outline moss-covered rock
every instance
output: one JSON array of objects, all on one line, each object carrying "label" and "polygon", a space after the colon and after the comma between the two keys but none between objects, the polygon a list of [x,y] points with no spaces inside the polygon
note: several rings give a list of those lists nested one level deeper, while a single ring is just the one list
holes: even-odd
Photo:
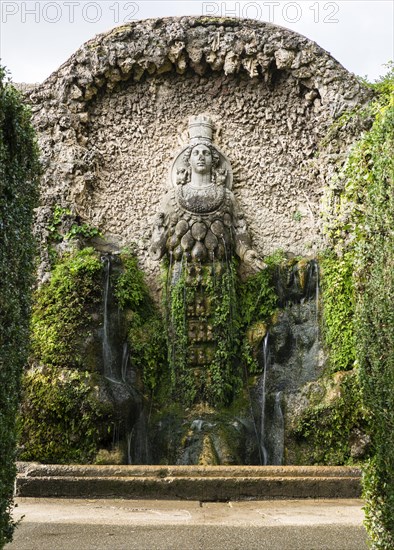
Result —
[{"label": "moss-covered rock", "polygon": [[24,377],[23,384],[22,403],[19,420],[19,459],[24,460],[36,460],[49,463],[90,463],[96,455],[98,448],[109,440],[112,408],[111,403],[105,402],[100,394],[100,376],[74,369],[51,366],[30,369]]},{"label": "moss-covered rock", "polygon": [[32,360],[40,364],[69,368],[75,368],[85,370],[95,370],[94,348],[92,351],[92,338],[94,327],[101,321],[98,317],[102,296],[102,264],[99,256],[91,247],[79,251],[75,250],[65,255],[54,267],[50,280],[42,285],[35,293],[32,320]]},{"label": "moss-covered rock", "polygon": [[367,424],[364,410],[361,405],[359,381],[355,370],[338,372],[333,376],[328,373],[316,381],[307,384],[299,394],[290,396],[287,400],[286,405],[287,410],[286,417],[289,421],[286,431],[286,462],[290,464],[314,464],[337,465],[351,464],[361,459],[365,459],[369,451],[369,439],[366,435]]}]

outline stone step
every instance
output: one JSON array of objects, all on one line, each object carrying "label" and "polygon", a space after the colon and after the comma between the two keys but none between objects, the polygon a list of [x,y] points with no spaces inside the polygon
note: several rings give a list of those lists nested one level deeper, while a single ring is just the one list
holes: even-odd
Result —
[{"label": "stone step", "polygon": [[49,497],[80,498],[177,499],[209,501],[319,498],[359,498],[361,494],[360,470],[354,467],[260,466],[117,466],[44,465],[29,463],[19,463],[16,485],[16,494],[20,497]]}]

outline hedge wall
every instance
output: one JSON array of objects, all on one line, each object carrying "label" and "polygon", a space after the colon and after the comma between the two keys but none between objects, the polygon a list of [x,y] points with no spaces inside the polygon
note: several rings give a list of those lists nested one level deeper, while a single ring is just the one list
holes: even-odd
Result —
[{"label": "hedge wall", "polygon": [[361,143],[358,151],[360,176],[364,178],[367,188],[364,203],[363,228],[356,249],[356,284],[357,298],[355,322],[356,345],[363,401],[370,419],[372,448],[372,458],[364,468],[363,483],[367,529],[371,538],[371,548],[389,550],[394,549],[394,86],[389,104],[382,105],[377,114],[373,128]]},{"label": "hedge wall", "polygon": [[14,527],[10,514],[12,505],[15,474],[14,458],[15,452],[15,420],[19,399],[21,373],[27,357],[28,347],[28,332],[30,301],[30,290],[33,282],[34,240],[31,231],[33,211],[38,199],[38,181],[39,171],[38,150],[35,140],[28,109],[24,106],[20,95],[8,81],[5,70],[0,67],[0,549],[7,542],[11,540]]},{"label": "hedge wall", "polygon": [[334,262],[337,267],[333,275],[336,293],[335,300],[329,301],[325,313],[326,339],[333,369],[348,369],[354,361],[360,387],[363,411],[369,427],[370,457],[363,469],[363,496],[365,500],[365,524],[370,537],[371,548],[389,550],[394,549],[394,229],[394,65],[389,65],[389,73],[372,86],[376,91],[375,99],[368,106],[347,116],[370,123],[370,130],[364,133],[350,153],[346,163],[338,177],[340,191],[328,230]]}]

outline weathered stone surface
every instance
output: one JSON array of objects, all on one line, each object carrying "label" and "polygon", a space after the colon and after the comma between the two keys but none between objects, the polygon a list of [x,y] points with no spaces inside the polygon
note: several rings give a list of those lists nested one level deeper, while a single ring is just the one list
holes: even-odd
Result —
[{"label": "weathered stone surface", "polygon": [[231,467],[199,466],[75,466],[20,464],[17,482],[17,496],[28,497],[110,498],[116,495],[117,498],[140,498],[200,500],[204,501],[284,498],[354,498],[360,496],[360,469],[349,467],[265,467],[235,466]]},{"label": "weathered stone surface", "polygon": [[82,220],[97,225],[105,233],[116,235],[120,244],[136,241],[140,258],[153,286],[158,267],[148,254],[150,219],[165,188],[168,169],[175,150],[185,143],[188,117],[207,111],[216,123],[215,141],[234,167],[234,193],[242,209],[258,254],[265,255],[278,248],[297,254],[312,255],[322,246],[319,214],[323,189],[351,140],[351,134],[333,146],[324,146],[316,158],[315,153],[328,128],[342,112],[368,100],[368,93],[356,79],[312,41],[283,28],[253,20],[183,17],[141,21],[118,27],[87,42],[57,71],[29,94],[35,125],[38,131],[45,173],[42,183],[43,208],[38,212],[37,229],[44,243],[49,205],[59,204],[72,207]]}]

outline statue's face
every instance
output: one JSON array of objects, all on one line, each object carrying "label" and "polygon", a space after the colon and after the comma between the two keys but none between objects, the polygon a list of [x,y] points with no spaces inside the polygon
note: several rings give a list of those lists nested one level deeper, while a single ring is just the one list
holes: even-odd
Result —
[{"label": "statue's face", "polygon": [[190,163],[191,167],[193,171],[199,174],[207,174],[211,172],[212,164],[212,154],[210,150],[207,146],[203,145],[197,145],[191,150]]}]

